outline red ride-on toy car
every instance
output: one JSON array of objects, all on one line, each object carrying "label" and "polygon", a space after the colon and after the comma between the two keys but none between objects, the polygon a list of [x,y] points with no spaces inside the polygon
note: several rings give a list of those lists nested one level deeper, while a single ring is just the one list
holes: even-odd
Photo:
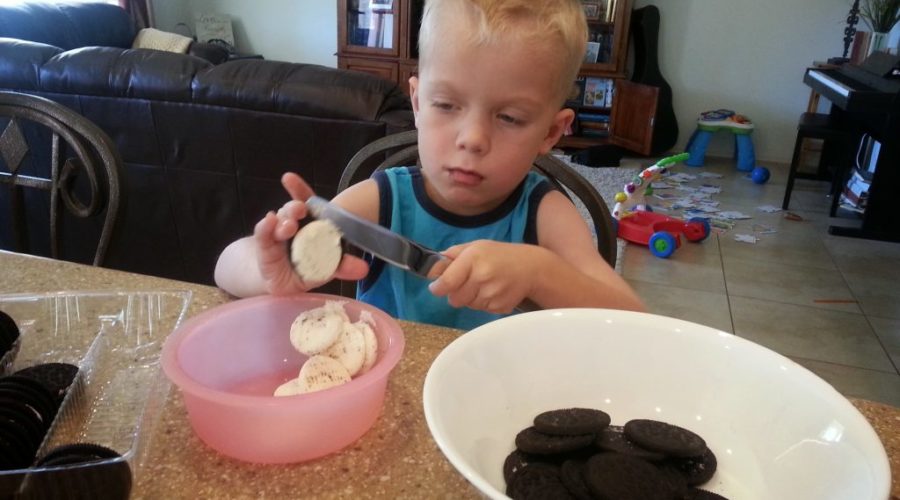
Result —
[{"label": "red ride-on toy car", "polygon": [[658,257],[667,258],[681,245],[681,234],[683,233],[687,240],[693,242],[699,242],[707,238],[710,232],[710,225],[707,219],[695,218],[685,221],[648,211],[635,211],[628,216],[618,221],[618,236],[630,242],[647,245],[652,254]]},{"label": "red ride-on toy car", "polygon": [[682,232],[689,241],[698,242],[703,240],[710,234],[710,225],[708,220],[703,218],[695,218],[685,221],[652,212],[645,202],[645,196],[652,194],[651,183],[667,172],[667,166],[688,159],[689,154],[684,153],[664,158],[652,166],[642,171],[624,186],[624,191],[617,194],[613,215],[617,220],[617,235],[627,241],[648,246],[653,255],[663,258],[669,257],[681,244]]}]

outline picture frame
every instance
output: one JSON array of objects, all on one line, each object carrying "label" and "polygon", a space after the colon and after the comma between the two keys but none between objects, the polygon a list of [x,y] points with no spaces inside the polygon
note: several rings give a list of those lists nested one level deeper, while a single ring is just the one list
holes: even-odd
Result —
[{"label": "picture frame", "polygon": [[235,46],[235,41],[232,26],[232,21],[230,15],[218,13],[197,13],[195,16],[195,32],[196,40],[202,42],[209,43],[214,40],[227,48],[230,47],[232,53]]},{"label": "picture frame", "polygon": [[599,56],[601,45],[599,42],[587,42],[587,45],[584,58],[583,63],[593,64],[597,62]]},{"label": "picture frame", "polygon": [[582,1],[582,5],[586,19],[589,21],[595,21],[604,20],[606,16],[605,10],[602,8],[604,3],[608,3],[608,0],[593,0],[591,1]]}]

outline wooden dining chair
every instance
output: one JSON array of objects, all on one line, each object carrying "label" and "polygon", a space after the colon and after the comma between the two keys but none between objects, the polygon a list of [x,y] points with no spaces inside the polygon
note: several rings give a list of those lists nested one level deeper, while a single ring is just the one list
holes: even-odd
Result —
[{"label": "wooden dining chair", "polygon": [[[545,176],[562,192],[571,199],[580,201],[589,214],[596,236],[597,247],[600,254],[611,266],[615,267],[617,247],[616,233],[608,206],[599,193],[584,177],[561,160],[551,155],[543,155],[535,159],[533,168]],[[376,171],[395,166],[418,164],[417,130],[410,130],[381,138],[365,146],[351,158],[344,170],[337,187],[338,193],[355,183],[367,178]]]},{"label": "wooden dining chair", "polygon": [[[21,253],[41,253],[35,247],[49,245],[49,257],[69,260],[81,250],[82,242],[89,241],[86,258],[95,266],[103,264],[120,207],[120,175],[122,160],[113,142],[102,130],[86,118],[58,103],[39,96],[0,90],[0,199],[8,198],[8,207],[0,207],[0,236],[11,238],[11,249]],[[49,222],[49,232],[42,234],[36,231],[33,226]],[[83,226],[73,224],[78,219],[97,219],[96,223]],[[49,199],[49,214],[38,213],[40,206],[47,206]]]}]

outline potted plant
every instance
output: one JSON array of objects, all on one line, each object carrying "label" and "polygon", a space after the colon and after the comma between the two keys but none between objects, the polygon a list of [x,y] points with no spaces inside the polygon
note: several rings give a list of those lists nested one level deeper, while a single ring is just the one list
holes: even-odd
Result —
[{"label": "potted plant", "polygon": [[866,22],[872,30],[872,50],[883,50],[887,40],[887,35],[900,20],[900,0],[861,0],[859,7],[859,14]]}]

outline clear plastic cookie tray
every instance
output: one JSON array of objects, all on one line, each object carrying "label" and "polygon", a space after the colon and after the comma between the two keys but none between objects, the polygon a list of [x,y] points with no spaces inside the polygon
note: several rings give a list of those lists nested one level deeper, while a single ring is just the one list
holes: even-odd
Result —
[{"label": "clear plastic cookie tray", "polygon": [[14,470],[0,470],[0,499],[24,493],[30,483],[63,475],[75,468],[117,466],[121,470],[125,462],[136,483],[154,426],[169,393],[170,384],[159,370],[159,356],[164,340],[184,318],[191,298],[190,291],[110,292],[72,292],[0,295],[0,309],[14,318],[21,332],[18,347],[0,362],[4,375],[32,366],[45,363],[68,363],[78,367],[79,371],[37,453],[37,458],[60,445],[76,443],[94,443],[111,449],[122,456],[85,466],[76,464]]}]

